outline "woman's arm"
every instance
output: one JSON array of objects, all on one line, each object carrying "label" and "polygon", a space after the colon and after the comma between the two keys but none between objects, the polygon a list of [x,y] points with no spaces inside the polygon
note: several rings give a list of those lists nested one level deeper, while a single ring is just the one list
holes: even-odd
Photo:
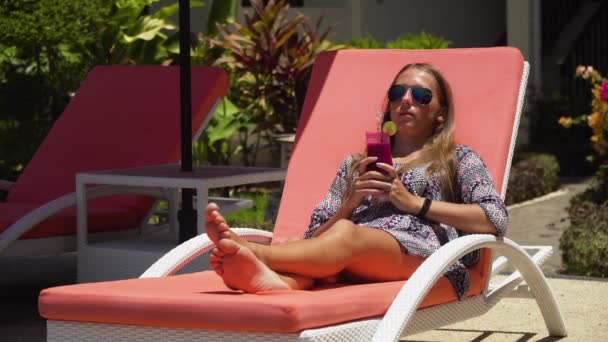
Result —
[{"label": "woman's arm", "polygon": [[368,165],[377,161],[377,157],[366,157],[361,160],[358,166],[358,174],[362,176],[356,176],[349,189],[348,189],[340,206],[333,216],[327,221],[320,226],[313,232],[312,237],[319,236],[338,221],[342,219],[350,219],[353,212],[361,203],[364,197],[371,195],[373,196],[383,194],[387,184],[390,184],[391,178],[383,173],[376,171],[365,172]]},{"label": "woman's arm", "polygon": [[[459,230],[471,233],[484,233],[497,234],[498,232],[495,226],[489,219],[484,210],[477,204],[460,204],[433,200],[429,209],[425,216],[426,219],[449,225]],[[417,215],[423,206],[424,198],[416,196],[408,192],[400,181],[393,182],[398,183],[410,196],[404,195],[394,199],[403,206],[400,209],[413,215]],[[402,192],[399,190],[390,190],[396,194]],[[395,183],[392,187],[398,187]]]},{"label": "woman's arm", "polygon": [[[503,235],[503,232],[498,230],[496,222],[491,221],[483,208],[475,201],[471,201],[468,198],[465,204],[445,202],[433,200],[425,216],[426,219],[451,226],[459,230],[471,233],[487,233]],[[420,212],[424,202],[425,198],[416,196],[408,191],[398,177],[395,170],[389,165],[378,163],[377,165],[394,178],[391,184],[385,189],[386,193],[386,199],[390,201],[397,208],[407,213],[417,216]]]}]

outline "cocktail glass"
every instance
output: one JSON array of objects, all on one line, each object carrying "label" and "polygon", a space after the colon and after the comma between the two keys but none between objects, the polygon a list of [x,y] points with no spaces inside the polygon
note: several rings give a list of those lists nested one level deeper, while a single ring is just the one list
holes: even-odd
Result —
[{"label": "cocktail glass", "polygon": [[[388,134],[381,131],[366,131],[367,152],[367,156],[372,157],[376,157],[378,158],[377,162],[385,163],[392,166],[392,157],[390,143],[390,137]],[[367,171],[376,171],[385,172],[378,168],[374,162],[368,165]]]}]

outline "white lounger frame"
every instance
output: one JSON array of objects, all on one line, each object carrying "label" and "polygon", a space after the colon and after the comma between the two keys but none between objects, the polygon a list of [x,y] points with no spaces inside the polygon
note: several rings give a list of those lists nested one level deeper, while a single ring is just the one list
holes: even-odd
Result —
[{"label": "white lounger frame", "polygon": [[[434,253],[423,263],[402,288],[384,317],[347,323],[330,327],[306,330],[296,334],[258,333],[167,328],[66,321],[47,321],[48,341],[75,341],[105,339],[128,342],[150,338],[166,341],[224,341],[228,340],[269,341],[334,341],[338,340],[355,341],[396,341],[399,337],[437,328],[484,314],[525,280],[538,304],[550,335],[555,336],[567,336],[566,327],[556,300],[539,267],[552,253],[551,246],[530,247],[522,248],[511,240],[487,234],[464,236],[450,242]],[[416,310],[428,292],[449,266],[464,255],[479,248],[489,248],[501,255],[492,265],[491,276],[496,275],[510,263],[517,270],[497,285],[488,284],[481,295],[457,302]],[[206,235],[200,235],[177,247],[159,260],[143,274],[141,278],[170,276],[196,258],[212,249],[213,245]],[[235,232],[251,241],[269,244],[273,233],[247,228],[236,228]],[[534,251],[531,257],[525,249]]]},{"label": "white lounger frame", "polygon": [[[552,246],[522,247],[509,239],[487,234],[476,234],[461,237],[447,243],[425,260],[404,285],[383,317],[346,323],[333,326],[306,330],[292,334],[242,332],[236,331],[216,331],[139,326],[68,321],[47,320],[47,341],[110,340],[120,342],[131,342],[135,340],[190,341],[362,341],[397,341],[400,337],[434,329],[484,314],[501,299],[513,292],[520,283],[525,280],[543,315],[550,336],[566,336],[567,332],[564,320],[554,295],[539,267],[552,253]],[[493,261],[485,288],[481,295],[450,303],[417,310],[420,303],[449,266],[466,254],[481,248],[488,248],[500,256]],[[168,253],[151,266],[141,277],[162,277],[174,274],[197,257],[213,248],[211,241],[203,234],[185,242]],[[501,194],[504,200],[517,131],[521,114],[529,67],[527,61],[524,67],[510,149]],[[247,228],[235,228],[237,233],[251,241],[269,244],[273,233]],[[491,284],[491,279],[509,264],[516,270],[497,285]],[[525,249],[536,251],[530,256]]]}]

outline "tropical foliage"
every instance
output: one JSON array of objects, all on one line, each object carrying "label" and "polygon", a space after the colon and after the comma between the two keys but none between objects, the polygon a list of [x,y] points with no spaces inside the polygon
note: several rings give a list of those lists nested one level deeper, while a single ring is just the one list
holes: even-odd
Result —
[{"label": "tropical foliage", "polygon": [[226,53],[214,63],[227,70],[231,77],[231,87],[228,98],[239,109],[231,115],[232,122],[224,124],[231,129],[236,126],[239,137],[239,150],[242,154],[245,166],[255,164],[260,149],[272,146],[276,134],[295,132],[314,58],[322,51],[338,48],[325,39],[332,28],[321,29],[321,19],[313,26],[303,14],[289,12],[289,7],[284,0],[268,1],[252,0],[251,4],[253,10],[252,14],[245,13],[243,23],[236,22],[218,26],[219,37],[203,43],[212,47],[217,46],[224,48]]},{"label": "tropical foliage", "polygon": [[0,178],[14,179],[29,160],[53,123],[62,112],[74,92],[92,67],[98,64],[160,64],[170,60],[171,55],[177,52],[175,39],[171,35],[176,27],[167,20],[178,9],[176,4],[163,7],[151,15],[146,14],[149,6],[159,0],[5,0],[0,3]]}]

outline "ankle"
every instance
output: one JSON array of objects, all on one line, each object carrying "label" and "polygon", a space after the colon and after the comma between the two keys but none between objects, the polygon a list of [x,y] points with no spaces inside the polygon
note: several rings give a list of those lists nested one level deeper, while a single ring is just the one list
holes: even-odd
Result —
[{"label": "ankle", "polygon": [[266,264],[266,254],[267,256],[266,249],[266,245],[259,244],[254,242],[250,242],[249,245],[250,249],[253,253],[262,263]]}]

